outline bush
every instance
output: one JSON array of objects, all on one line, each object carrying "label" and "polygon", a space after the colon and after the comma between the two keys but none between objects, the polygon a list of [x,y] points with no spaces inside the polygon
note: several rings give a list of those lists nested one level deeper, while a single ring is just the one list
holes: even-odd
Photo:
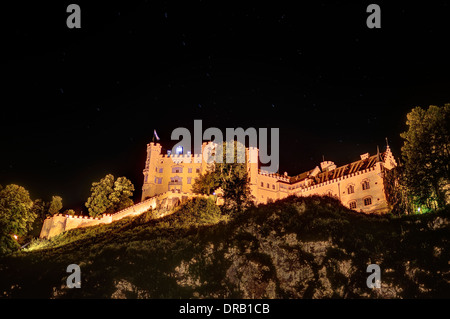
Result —
[{"label": "bush", "polygon": [[34,238],[33,238],[30,243],[25,249],[24,247],[24,251],[29,251],[42,249],[47,247],[49,242],[49,240],[48,239]]},{"label": "bush", "polygon": [[197,197],[188,201],[180,206],[175,215],[180,217],[179,222],[187,225],[202,224],[214,224],[224,219],[224,218],[220,209],[215,203],[214,198],[203,198]]},{"label": "bush", "polygon": [[8,254],[20,248],[20,246],[10,235],[4,234],[0,234],[0,256]]}]

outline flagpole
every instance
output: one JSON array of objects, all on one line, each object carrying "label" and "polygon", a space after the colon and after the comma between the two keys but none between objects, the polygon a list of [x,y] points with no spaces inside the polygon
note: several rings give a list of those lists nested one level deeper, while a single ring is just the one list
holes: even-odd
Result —
[{"label": "flagpole", "polygon": [[153,139],[153,143],[156,136],[156,140],[159,141],[160,139],[158,135],[157,134],[156,130],[154,129]]}]

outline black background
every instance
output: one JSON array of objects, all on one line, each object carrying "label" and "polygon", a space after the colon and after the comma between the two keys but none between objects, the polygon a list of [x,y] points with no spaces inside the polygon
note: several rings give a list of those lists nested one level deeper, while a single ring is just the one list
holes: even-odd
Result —
[{"label": "black background", "polygon": [[[123,300],[73,299],[37,300],[1,299],[0,304],[2,308],[21,309],[21,313],[30,316],[35,315],[36,308],[57,310],[74,316],[85,313],[89,308],[89,314],[95,317],[108,315],[121,316],[139,315],[148,317],[165,316],[172,318],[259,318],[263,319],[274,318],[304,318],[312,315],[319,318],[332,318],[343,316],[350,318],[377,318],[390,316],[407,317],[425,317],[432,308],[438,312],[444,311],[444,299],[393,300],[355,299],[339,300],[335,299],[307,300],[277,300],[257,299],[247,300],[229,299],[225,300],[213,299],[194,300],[190,299],[142,300],[131,299]],[[247,308],[251,305],[253,310],[256,304],[268,304],[270,312],[266,314],[233,313],[223,313],[224,304],[245,304]],[[179,314],[180,307],[188,305],[195,306],[214,306],[215,311],[208,317],[204,314]],[[256,308],[261,310],[261,305]]]},{"label": "black background", "polygon": [[[249,2],[215,1],[94,1],[32,1],[2,4],[0,22],[1,56],[0,63],[1,85],[0,184],[16,183],[28,189],[33,198],[50,199],[51,195],[61,195],[66,208],[83,209],[92,183],[109,173],[130,178],[136,187],[135,199],[139,200],[147,144],[156,129],[164,147],[169,148],[176,142],[170,140],[171,131],[179,126],[193,130],[193,119],[203,119],[203,127],[280,128],[280,171],[294,175],[315,167],[324,157],[340,165],[359,159],[359,155],[368,152],[374,155],[377,145],[384,151],[386,136],[395,155],[399,156],[402,143],[399,134],[406,129],[406,114],[412,107],[449,104],[449,30],[450,4],[445,1],[411,3],[407,1],[376,1],[381,8],[381,29],[369,29],[366,25],[368,1]],[[72,2],[81,6],[81,29],[68,29],[66,7]]]}]

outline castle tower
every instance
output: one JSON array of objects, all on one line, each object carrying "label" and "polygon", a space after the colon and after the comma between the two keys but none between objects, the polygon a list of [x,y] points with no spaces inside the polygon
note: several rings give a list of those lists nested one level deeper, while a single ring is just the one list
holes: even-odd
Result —
[{"label": "castle tower", "polygon": [[218,144],[216,144],[212,142],[203,142],[201,148],[201,174],[204,174],[207,170],[211,168],[211,164],[213,164],[212,159],[214,157],[217,145]]},{"label": "castle tower", "polygon": [[390,145],[387,145],[383,161],[384,163],[384,167],[389,170],[390,170],[398,165],[393,155],[389,146]]},{"label": "castle tower", "polygon": [[156,195],[156,189],[155,172],[157,168],[157,163],[161,156],[161,146],[159,143],[155,143],[151,142],[151,143],[147,144],[147,156],[144,170],[143,171],[144,177],[144,181],[142,189],[142,196],[141,200],[144,200],[149,197]]},{"label": "castle tower", "polygon": [[256,198],[258,198],[258,187],[257,183],[258,183],[257,177],[258,179],[259,159],[259,149],[256,147],[250,147],[246,150],[247,170],[248,176],[250,181],[249,182],[251,193]]}]

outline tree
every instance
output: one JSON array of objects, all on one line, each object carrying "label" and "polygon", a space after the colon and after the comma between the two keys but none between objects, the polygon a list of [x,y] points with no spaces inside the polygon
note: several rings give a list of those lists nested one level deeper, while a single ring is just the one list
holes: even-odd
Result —
[{"label": "tree", "polygon": [[89,215],[95,217],[104,213],[108,210],[112,208],[112,204],[108,196],[113,192],[114,184],[114,175],[108,174],[102,179],[98,182],[93,182],[91,189],[91,195],[88,199],[85,205],[88,209]]},{"label": "tree", "polygon": [[389,170],[385,170],[383,179],[384,191],[389,208],[390,212],[395,215],[400,215],[412,213],[414,208],[411,202],[411,198],[409,197],[405,181],[404,166],[398,166]]},{"label": "tree", "polygon": [[85,205],[88,209],[90,216],[95,217],[105,213],[113,213],[130,206],[133,205],[133,200],[129,197],[133,196],[134,186],[126,177],[119,177],[115,182],[113,174],[108,174],[98,182],[93,182],[91,190],[91,195],[88,199]]},{"label": "tree", "polygon": [[193,185],[192,186],[192,190],[194,193],[198,193],[205,194],[209,195],[213,193],[215,189],[217,189],[220,185],[218,175],[213,169],[211,170],[210,170],[201,175],[195,180]]},{"label": "tree", "polygon": [[[211,167],[209,171],[197,178],[194,183],[192,188],[194,192],[205,194],[211,194],[212,191],[220,187],[223,191],[223,197],[224,201],[223,210],[229,212],[237,212],[245,209],[252,204],[252,197],[249,185],[246,164],[245,147],[237,141],[232,142],[227,142],[223,143],[222,147],[217,147],[214,154],[216,161]],[[227,164],[226,157],[227,146],[234,148],[234,162]],[[218,159],[222,159],[221,163]]]},{"label": "tree", "polygon": [[27,235],[31,238],[39,236],[43,223],[48,214],[48,211],[49,203],[44,201],[41,199],[37,199],[33,201],[33,204],[31,208],[32,213],[36,215],[36,217],[32,225],[32,231]]},{"label": "tree", "polygon": [[62,198],[59,196],[52,196],[52,199],[50,203],[48,211],[50,215],[54,215],[59,213],[63,206],[62,203]]},{"label": "tree", "polygon": [[124,177],[119,177],[114,183],[114,190],[110,196],[110,199],[113,204],[114,210],[118,211],[133,205],[134,203],[130,197],[132,197],[134,190],[134,186],[131,181]]},{"label": "tree", "polygon": [[450,178],[450,104],[446,104],[445,106],[441,107],[431,105],[427,110],[417,107],[411,110],[407,115],[407,122],[408,130],[400,135],[404,140],[404,144],[402,148],[402,155],[405,167],[404,174],[405,183],[409,193],[415,203],[420,206],[433,207],[431,206],[443,207],[448,197],[448,189]]},{"label": "tree", "polygon": [[32,224],[37,215],[31,209],[33,204],[28,191],[20,185],[10,184],[3,188],[1,186],[0,189],[0,252],[5,253],[17,247],[17,244],[13,238],[13,236],[24,236],[31,230]]},{"label": "tree", "polygon": [[32,210],[32,212],[36,214],[36,219],[40,219],[44,220],[48,211],[49,204],[41,199],[37,199],[33,201]]}]

